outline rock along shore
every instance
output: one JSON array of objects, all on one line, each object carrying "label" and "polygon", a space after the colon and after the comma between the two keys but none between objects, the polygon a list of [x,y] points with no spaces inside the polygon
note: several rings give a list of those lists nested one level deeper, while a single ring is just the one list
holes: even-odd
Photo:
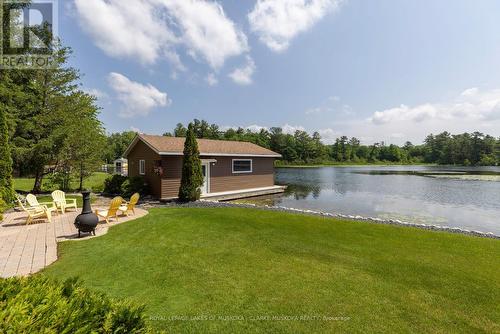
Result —
[{"label": "rock along shore", "polygon": [[405,226],[429,230],[440,231],[474,236],[495,239],[500,239],[500,236],[490,232],[485,232],[465,229],[456,227],[442,226],[438,225],[413,223],[394,219],[383,219],[379,218],[337,214],[319,211],[304,209],[300,209],[278,206],[261,205],[251,204],[243,204],[202,200],[201,200],[196,202],[183,204],[174,202],[168,203],[147,203],[143,204],[143,208],[154,207],[185,207],[204,208],[208,207],[219,208],[230,207],[249,208],[273,211],[286,212],[333,218],[344,219],[380,224],[391,225]]}]

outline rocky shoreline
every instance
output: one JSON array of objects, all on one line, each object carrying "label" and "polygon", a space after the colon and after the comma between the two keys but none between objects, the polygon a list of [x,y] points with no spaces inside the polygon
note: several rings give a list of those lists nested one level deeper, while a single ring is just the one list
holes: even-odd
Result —
[{"label": "rocky shoreline", "polygon": [[454,233],[494,239],[500,239],[500,236],[490,232],[486,232],[470,230],[454,227],[426,224],[413,223],[394,219],[387,219],[338,214],[304,209],[300,209],[278,206],[261,205],[251,204],[243,204],[212,201],[202,200],[196,202],[183,204],[174,202],[169,203],[149,202],[142,205],[145,209],[155,207],[184,207],[188,208],[192,207],[197,208],[207,208],[211,207],[216,208],[233,207],[259,209],[264,210],[294,213],[317,216],[351,220],[378,224],[404,226],[412,227],[421,229]]}]

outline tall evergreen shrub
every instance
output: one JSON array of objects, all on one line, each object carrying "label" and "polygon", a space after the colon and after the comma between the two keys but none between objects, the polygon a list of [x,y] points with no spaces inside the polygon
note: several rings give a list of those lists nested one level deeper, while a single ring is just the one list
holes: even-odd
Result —
[{"label": "tall evergreen shrub", "polygon": [[9,139],[8,127],[6,117],[6,113],[5,108],[0,108],[0,196],[6,203],[10,203],[14,199],[12,187],[12,165],[13,163],[10,150]]},{"label": "tall evergreen shrub", "polygon": [[200,155],[197,142],[192,124],[190,124],[187,131],[184,149],[181,184],[179,191],[179,200],[183,202],[189,202],[199,200],[201,192],[200,188],[203,184],[202,166],[201,165]]}]

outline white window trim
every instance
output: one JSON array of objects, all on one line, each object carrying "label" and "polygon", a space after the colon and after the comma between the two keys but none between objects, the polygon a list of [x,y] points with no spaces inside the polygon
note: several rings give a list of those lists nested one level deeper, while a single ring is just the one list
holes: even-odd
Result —
[{"label": "white window trim", "polygon": [[[206,174],[207,188],[207,192],[204,194],[202,189],[202,195],[206,195],[210,194],[211,190],[211,163],[206,161],[203,161],[202,159],[202,165],[204,165],[206,169]],[[202,186],[203,188],[203,185]]]},{"label": "white window trim", "polygon": [[[232,159],[232,173],[235,174],[252,173],[253,173],[253,159]],[[235,171],[234,169],[234,165],[235,161],[249,161],[250,163],[250,171]]]},{"label": "white window trim", "polygon": [[145,175],[146,169],[146,165],[145,160],[139,160],[139,174],[141,175]]}]

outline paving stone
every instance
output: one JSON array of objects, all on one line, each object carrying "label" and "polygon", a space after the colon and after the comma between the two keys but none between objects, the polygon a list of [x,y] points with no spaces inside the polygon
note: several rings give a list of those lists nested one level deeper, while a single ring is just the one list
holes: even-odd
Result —
[{"label": "paving stone", "polygon": [[[81,239],[77,239],[77,231],[73,223],[75,218],[80,212],[80,210],[68,212],[64,214],[54,215],[52,224],[44,221],[35,224],[25,225],[26,218],[23,212],[14,212],[5,214],[3,223],[0,226],[0,277],[24,276],[38,272],[44,268],[57,260],[57,242],[69,240],[87,240],[95,236],[87,236]],[[109,227],[114,225],[139,218],[147,214],[147,210],[137,208],[135,216],[120,218],[119,222],[112,222],[109,226],[105,225],[99,225],[97,231],[97,236],[107,233]]]}]

